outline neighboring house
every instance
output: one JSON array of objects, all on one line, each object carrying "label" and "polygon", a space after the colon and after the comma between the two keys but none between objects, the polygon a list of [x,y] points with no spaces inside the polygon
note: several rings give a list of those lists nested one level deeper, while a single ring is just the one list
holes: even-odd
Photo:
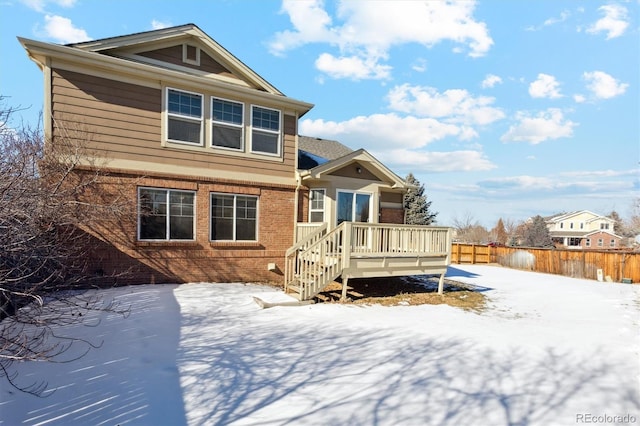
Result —
[{"label": "neighboring house", "polygon": [[[138,209],[127,222],[99,224],[87,230],[96,240],[89,255],[97,275],[130,269],[129,282],[250,281],[282,282],[285,273],[286,285],[302,299],[313,297],[328,281],[342,275],[345,286],[349,277],[427,273],[444,274],[450,251],[449,228],[385,227],[381,223],[403,224],[403,197],[409,186],[365,150],[353,151],[338,142],[298,136],[298,120],[314,105],[286,96],[192,24],[181,26],[75,44],[60,45],[19,38],[31,59],[43,70],[45,86],[44,125],[48,143],[60,143],[82,130],[92,156],[104,160],[100,167],[107,173],[106,180]],[[313,285],[307,283],[307,269],[314,266]],[[340,251],[341,260],[326,257],[329,246],[333,257]],[[377,257],[373,263],[365,265],[363,258]],[[86,166],[96,165],[87,157]],[[389,262],[393,258],[402,258],[402,262]],[[354,222],[367,223],[359,229]],[[357,248],[358,260],[351,256]]]},{"label": "neighboring house", "polygon": [[618,248],[621,244],[622,238],[614,233],[615,220],[585,210],[568,213],[563,213],[551,217],[545,218],[549,232],[555,245],[559,247],[591,249],[601,249]]}]

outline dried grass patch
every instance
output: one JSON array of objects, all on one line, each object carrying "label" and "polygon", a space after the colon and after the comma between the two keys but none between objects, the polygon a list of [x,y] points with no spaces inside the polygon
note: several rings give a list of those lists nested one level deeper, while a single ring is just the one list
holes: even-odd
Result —
[{"label": "dried grass patch", "polygon": [[[349,301],[340,303],[367,304],[376,304],[386,306],[436,304],[445,304],[467,310],[479,312],[483,311],[487,304],[487,297],[478,289],[466,284],[452,280],[445,279],[443,296],[437,293],[438,283],[438,277],[418,276],[420,277],[400,277],[357,279],[350,279],[348,285],[349,289],[347,296]],[[326,288],[321,294],[327,303],[338,303],[342,287],[341,283],[335,282]]]}]

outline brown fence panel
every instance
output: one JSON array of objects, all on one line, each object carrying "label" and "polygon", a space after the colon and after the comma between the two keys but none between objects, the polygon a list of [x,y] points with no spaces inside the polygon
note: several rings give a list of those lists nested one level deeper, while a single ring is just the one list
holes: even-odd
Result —
[{"label": "brown fence panel", "polygon": [[513,268],[561,275],[578,278],[598,279],[598,270],[602,271],[603,278],[618,282],[629,280],[634,283],[640,283],[640,252],[582,250],[545,249],[535,248],[509,247],[490,247],[482,245],[454,243],[452,247],[452,263],[497,263],[504,266]]}]

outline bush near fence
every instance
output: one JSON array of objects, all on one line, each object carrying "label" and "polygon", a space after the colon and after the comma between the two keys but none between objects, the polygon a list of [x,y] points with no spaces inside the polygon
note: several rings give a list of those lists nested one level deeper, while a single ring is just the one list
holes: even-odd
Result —
[{"label": "bush near fence", "polygon": [[598,279],[598,270],[602,270],[603,278],[610,277],[613,282],[625,282],[640,283],[640,253],[620,250],[611,251],[589,250],[528,248],[524,247],[491,247],[483,245],[452,243],[452,263],[466,263],[496,263],[506,267],[587,279]]}]

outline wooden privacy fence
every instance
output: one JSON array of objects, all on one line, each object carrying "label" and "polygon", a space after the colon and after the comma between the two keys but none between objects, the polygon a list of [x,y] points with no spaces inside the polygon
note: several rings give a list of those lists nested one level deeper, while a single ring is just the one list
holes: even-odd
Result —
[{"label": "wooden privacy fence", "polygon": [[634,283],[640,283],[640,252],[618,251],[578,250],[511,247],[491,247],[483,245],[452,243],[451,262],[460,264],[489,263],[496,263],[507,267],[568,276],[577,278],[598,279],[598,270],[602,270],[603,278],[610,277],[613,282],[620,282],[629,280]]}]

